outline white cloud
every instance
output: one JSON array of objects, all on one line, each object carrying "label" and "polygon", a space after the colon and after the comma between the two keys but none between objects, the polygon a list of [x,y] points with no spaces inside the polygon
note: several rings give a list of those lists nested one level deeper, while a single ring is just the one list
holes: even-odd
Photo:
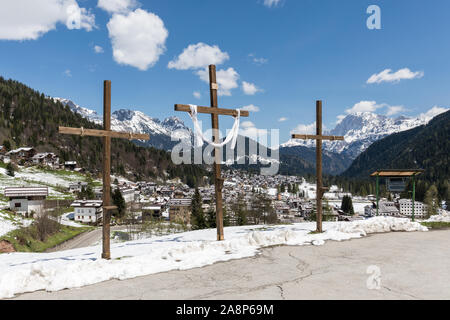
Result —
[{"label": "white cloud", "polygon": [[228,53],[224,52],[217,46],[210,46],[206,44],[202,43],[189,45],[176,59],[169,62],[168,67],[170,69],[184,70],[193,69],[201,69],[206,67],[211,64],[219,65],[229,59]]},{"label": "white cloud", "polygon": [[201,97],[201,93],[197,91],[195,91],[194,93],[193,91],[193,96],[198,99],[202,98]]},{"label": "white cloud", "polygon": [[258,136],[267,135],[268,131],[269,130],[263,129],[259,129],[255,126],[253,122],[249,121],[245,121],[241,123],[240,128],[240,135],[248,137],[254,140],[258,140]]},{"label": "white cloud", "polygon": [[64,75],[68,77],[72,77],[71,70],[70,69],[67,69],[64,71]]},{"label": "white cloud", "polygon": [[95,45],[94,48],[95,53],[103,53],[104,51],[104,50],[101,46]]},{"label": "white cloud", "polygon": [[245,106],[241,108],[241,110],[251,112],[259,112],[260,110],[260,108],[252,104],[251,105]]},{"label": "white cloud", "polygon": [[262,58],[258,58],[253,54],[249,54],[249,56],[256,65],[262,65],[268,63],[268,59]]},{"label": "white cloud", "polygon": [[292,134],[315,134],[316,132],[316,122],[313,123],[308,125],[302,124],[297,125],[297,127],[292,130],[291,133]]},{"label": "white cloud", "polygon": [[258,92],[261,92],[262,90],[258,88],[255,84],[246,82],[247,81],[243,81],[242,85],[242,89],[245,94],[248,95],[254,95]]},{"label": "white cloud", "polygon": [[373,112],[377,110],[386,106],[386,104],[377,104],[376,101],[361,101],[357,103],[351,108],[346,110],[347,114],[352,114],[360,112]]},{"label": "white cloud", "polygon": [[110,13],[126,13],[134,9],[139,6],[139,3],[135,0],[99,0],[98,3],[98,7]]},{"label": "white cloud", "polygon": [[132,66],[144,71],[151,67],[158,61],[160,56],[166,51],[165,43],[169,33],[165,27],[163,21],[156,15],[141,9],[138,9],[125,15],[121,14],[114,14],[107,25],[109,36],[112,42],[114,60],[120,64]]},{"label": "white cloud", "polygon": [[347,115],[338,115],[337,118],[336,124],[340,124],[344,119],[346,116]]},{"label": "white cloud", "polygon": [[388,116],[392,116],[398,114],[398,113],[407,111],[407,109],[403,106],[387,106],[388,110],[386,114]]},{"label": "white cloud", "polygon": [[2,1],[0,5],[0,40],[35,40],[50,31],[56,29],[56,25],[59,23],[65,24],[68,29],[84,29],[90,32],[95,26],[95,16],[84,8],[80,8],[76,0],[43,0],[39,1],[33,0],[15,0],[13,1]]},{"label": "white cloud", "polygon": [[424,119],[425,119],[428,121],[429,121],[438,115],[448,111],[450,110],[449,108],[440,107],[438,106],[434,106],[434,107],[426,112],[419,115],[419,118]]},{"label": "white cloud", "polygon": [[378,84],[384,82],[398,82],[405,79],[410,79],[421,78],[425,75],[423,71],[412,72],[409,68],[399,69],[398,71],[393,73],[391,69],[387,69],[383,71],[378,74],[374,74],[367,80],[367,84],[371,84],[376,83]]},{"label": "white cloud", "polygon": [[274,7],[279,6],[277,5],[281,3],[281,0],[264,0],[264,4],[265,6],[271,8],[269,7]]},{"label": "white cloud", "polygon": [[280,117],[282,118],[279,118],[278,122],[284,122],[288,120],[288,118],[284,117]]},{"label": "white cloud", "polygon": [[[225,70],[219,70],[216,72],[217,82],[219,86],[218,94],[222,96],[231,96],[231,90],[238,87],[239,74],[231,67]],[[197,70],[196,74],[200,77],[203,82],[209,83],[209,73],[208,69]]]}]

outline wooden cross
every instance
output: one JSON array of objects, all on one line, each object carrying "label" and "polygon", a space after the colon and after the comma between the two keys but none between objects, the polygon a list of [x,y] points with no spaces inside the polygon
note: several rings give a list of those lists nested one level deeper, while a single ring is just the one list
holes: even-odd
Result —
[{"label": "wooden cross", "polygon": [[[210,65],[209,68],[210,90],[210,95],[211,107],[198,107],[196,112],[206,114],[211,114],[214,143],[220,143],[219,130],[219,115],[237,116],[238,114],[237,110],[227,109],[222,109],[218,108],[218,86],[216,76],[216,65]],[[216,214],[217,236],[218,241],[224,241],[223,220],[222,192],[224,180],[221,176],[221,157],[220,148],[215,148],[214,151],[215,161],[214,168],[215,184],[216,206]],[[191,110],[189,105],[175,104],[175,111],[190,112]],[[240,111],[240,116],[245,117],[249,117],[249,111]]]},{"label": "wooden cross", "polygon": [[329,190],[329,188],[323,186],[322,173],[322,140],[335,141],[343,141],[345,137],[339,136],[326,136],[322,135],[322,101],[316,101],[316,135],[294,134],[292,136],[293,139],[311,140],[316,140],[316,174],[317,178],[316,197],[316,201],[317,211],[316,216],[317,228],[316,232],[322,233],[322,199],[325,192]]},{"label": "wooden cross", "polygon": [[146,134],[137,134],[129,132],[119,132],[111,131],[111,81],[107,80],[104,83],[104,103],[103,122],[104,130],[100,130],[79,128],[59,127],[59,133],[66,134],[84,136],[90,136],[103,137],[104,148],[103,149],[103,240],[102,259],[110,259],[110,211],[117,209],[117,207],[111,205],[110,192],[111,178],[110,174],[111,166],[111,138],[120,138],[132,140],[148,140],[151,138]]}]

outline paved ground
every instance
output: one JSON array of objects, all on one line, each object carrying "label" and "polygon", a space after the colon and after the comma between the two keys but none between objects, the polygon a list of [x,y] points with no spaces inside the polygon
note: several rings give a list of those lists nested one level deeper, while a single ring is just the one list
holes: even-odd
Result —
[{"label": "paved ground", "polygon": [[[384,299],[450,299],[450,230],[419,233],[393,233],[373,235],[365,238],[343,242],[329,242],[320,247],[311,246],[295,247],[277,247],[266,249],[257,257],[232,261],[186,271],[176,271],[147,276],[124,281],[109,281],[78,289],[61,291],[56,293],[36,292],[19,296],[18,299],[174,299],[239,299]],[[381,290],[369,290],[366,283],[369,276],[366,272],[370,265],[377,265],[381,271]]]},{"label": "paved ground", "polygon": [[[46,250],[46,252],[53,252],[73,249],[87,247],[95,244],[102,239],[102,227],[97,228],[97,229],[87,232],[81,234],[72,239],[65,242],[55,247]],[[121,230],[126,229],[126,226],[113,226],[110,231]]]}]

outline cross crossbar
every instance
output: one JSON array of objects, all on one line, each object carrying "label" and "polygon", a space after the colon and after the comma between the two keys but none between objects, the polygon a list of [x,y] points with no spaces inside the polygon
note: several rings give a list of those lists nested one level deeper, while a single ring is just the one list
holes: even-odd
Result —
[{"label": "cross crossbar", "polygon": [[293,139],[308,140],[319,140],[338,141],[344,141],[344,137],[342,136],[332,136],[314,135],[309,135],[297,134],[293,134],[292,137]]},{"label": "cross crossbar", "polygon": [[[198,113],[216,115],[222,115],[235,116],[235,118],[238,114],[237,110],[229,109],[215,108],[198,106],[197,111]],[[191,110],[189,105],[178,104],[175,104],[174,111],[190,112]],[[243,117],[249,117],[249,112],[247,111],[241,110],[240,112],[240,116]]]},{"label": "cross crossbar", "polygon": [[148,134],[139,134],[127,132],[120,132],[104,130],[90,129],[79,128],[63,127],[59,126],[59,133],[73,135],[87,136],[104,137],[119,138],[133,140],[149,140],[150,138]]}]

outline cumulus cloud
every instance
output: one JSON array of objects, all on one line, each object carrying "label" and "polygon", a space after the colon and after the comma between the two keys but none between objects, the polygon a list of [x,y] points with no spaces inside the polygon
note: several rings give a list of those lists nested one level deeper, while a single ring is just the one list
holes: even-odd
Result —
[{"label": "cumulus cloud", "polygon": [[261,136],[267,135],[268,131],[267,129],[258,129],[253,122],[249,121],[245,121],[241,123],[240,128],[240,135],[248,137],[254,140],[258,140],[258,137]]},{"label": "cumulus cloud", "polygon": [[288,118],[284,117],[282,117],[278,119],[278,122],[284,122],[288,120]]},{"label": "cumulus cloud", "polygon": [[387,116],[391,116],[404,112],[408,110],[403,106],[387,106],[388,109],[386,114]]},{"label": "cumulus cloud", "polygon": [[90,32],[95,26],[95,16],[91,12],[84,8],[80,8],[76,0],[43,0],[39,1],[33,0],[15,0],[13,1],[2,1],[0,5],[0,40],[35,40],[50,31],[55,29],[58,23],[65,24],[68,29],[84,29]]},{"label": "cumulus cloud", "polygon": [[267,7],[274,7],[278,6],[281,2],[281,0],[264,0],[263,4]]},{"label": "cumulus cloud", "polygon": [[362,112],[373,112],[377,110],[386,106],[386,104],[377,104],[376,101],[361,101],[357,103],[351,108],[346,110],[347,114],[352,114]]},{"label": "cumulus cloud", "polygon": [[251,105],[245,106],[241,108],[241,110],[251,112],[259,112],[260,110],[260,108],[252,104]]},{"label": "cumulus cloud", "polygon": [[425,113],[420,114],[418,118],[425,119],[428,121],[429,121],[438,115],[448,111],[450,110],[449,108],[435,106],[429,110]]},{"label": "cumulus cloud", "polygon": [[189,45],[176,59],[169,62],[168,67],[170,69],[184,70],[193,69],[201,69],[206,67],[211,64],[219,65],[229,59],[228,53],[222,52],[220,48],[216,45],[212,46],[202,43]]},{"label": "cumulus cloud", "polygon": [[262,90],[258,88],[255,84],[244,81],[243,81],[242,85],[242,89],[245,94],[248,95],[254,95],[257,93],[262,91]]},{"label": "cumulus cloud", "polygon": [[198,99],[202,98],[201,97],[201,93],[197,91],[195,91],[194,93],[193,91],[193,96]]},{"label": "cumulus cloud", "polygon": [[126,13],[134,9],[139,6],[139,3],[135,0],[99,0],[98,3],[98,7],[110,13]]},{"label": "cumulus cloud", "polygon": [[[238,87],[239,74],[231,67],[225,70],[221,69],[216,72],[217,82],[219,86],[218,95],[223,96],[231,96],[231,90]],[[209,83],[209,73],[208,69],[197,70],[196,74],[200,77],[203,82]]]},{"label": "cumulus cloud", "polygon": [[392,72],[392,70],[391,69],[387,69],[377,74],[373,74],[367,81],[367,84],[372,84],[376,83],[378,84],[384,82],[398,82],[402,80],[408,79],[412,79],[421,78],[425,75],[423,71],[412,72],[409,68],[403,68],[405,69],[401,69],[396,72]]},{"label": "cumulus cloud", "polygon": [[297,125],[297,127],[292,130],[291,133],[292,134],[315,134],[316,132],[316,122],[314,122],[308,125],[302,124]]},{"label": "cumulus cloud", "polygon": [[115,61],[120,64],[132,66],[144,71],[153,66],[159,59],[159,57],[166,51],[165,43],[169,33],[165,27],[163,21],[156,15],[141,9],[136,9],[135,11],[124,14],[114,14],[107,25],[113,49],[113,56]]},{"label": "cumulus cloud", "polygon": [[104,51],[102,47],[97,45],[95,45],[94,48],[95,53],[103,53]]},{"label": "cumulus cloud", "polygon": [[345,119],[346,115],[338,115],[337,118],[336,124],[339,124]]}]

